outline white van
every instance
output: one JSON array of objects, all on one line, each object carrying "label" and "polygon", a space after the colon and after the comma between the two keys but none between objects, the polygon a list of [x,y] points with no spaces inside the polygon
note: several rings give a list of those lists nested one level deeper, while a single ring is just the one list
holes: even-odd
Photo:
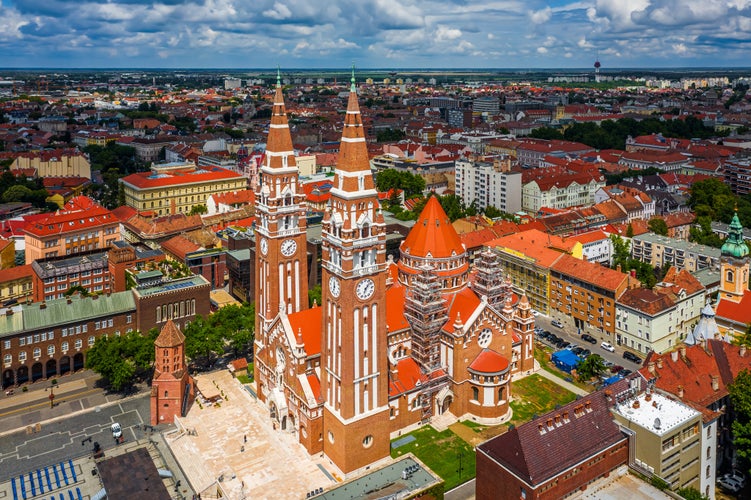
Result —
[{"label": "white van", "polygon": [[122,430],[119,423],[113,423],[111,426],[111,430],[114,438],[117,439],[121,437],[122,435]]}]

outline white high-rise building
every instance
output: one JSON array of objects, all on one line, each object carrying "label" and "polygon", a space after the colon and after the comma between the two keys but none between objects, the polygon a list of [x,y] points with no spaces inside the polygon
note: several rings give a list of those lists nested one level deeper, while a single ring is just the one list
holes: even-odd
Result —
[{"label": "white high-rise building", "polygon": [[470,205],[474,200],[478,209],[483,209],[489,205],[507,213],[514,213],[521,210],[522,202],[522,178],[521,173],[511,171],[510,157],[499,157],[492,161],[460,160],[456,161],[456,179],[455,186],[456,192],[466,205]]}]

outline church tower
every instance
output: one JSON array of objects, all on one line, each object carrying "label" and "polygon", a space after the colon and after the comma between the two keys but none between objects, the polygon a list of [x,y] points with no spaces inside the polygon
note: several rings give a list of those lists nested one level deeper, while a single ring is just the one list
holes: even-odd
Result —
[{"label": "church tower", "polygon": [[388,371],[385,296],[386,266],[385,261],[385,223],[379,208],[379,203],[370,167],[362,120],[358,103],[353,69],[349,98],[330,200],[322,224],[322,299],[321,392],[324,402],[323,448],[326,455],[344,474],[349,474],[389,455]]},{"label": "church tower", "polygon": [[749,250],[743,238],[743,229],[736,211],[729,227],[728,236],[721,248],[721,279],[719,299],[732,301],[737,303],[741,301],[748,287],[749,279]]},{"label": "church tower", "polygon": [[188,372],[185,359],[185,337],[171,319],[169,319],[154,342],[155,350],[155,366],[151,390],[151,425],[174,423],[174,416],[184,416],[194,395],[194,384]]},{"label": "church tower", "polygon": [[288,314],[307,309],[308,280],[306,238],[306,209],[303,192],[299,183],[299,177],[283,98],[280,77],[278,73],[276,88],[264,162],[260,170],[260,188],[256,195],[256,210],[258,221],[255,231],[256,245],[256,333],[262,333],[264,328],[278,313],[281,307]]}]

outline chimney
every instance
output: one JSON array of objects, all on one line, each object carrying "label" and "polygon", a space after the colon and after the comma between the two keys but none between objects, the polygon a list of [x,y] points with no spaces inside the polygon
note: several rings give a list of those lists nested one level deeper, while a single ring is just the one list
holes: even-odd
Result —
[{"label": "chimney", "polygon": [[591,401],[587,400],[585,403],[585,404],[584,408],[586,412],[590,412],[592,411],[591,406]]},{"label": "chimney", "polygon": [[66,302],[67,304],[71,304],[72,303],[72,299],[69,295],[69,297],[67,297]]},{"label": "chimney", "polygon": [[616,270],[617,268],[617,270],[619,273],[623,271],[622,270],[621,264],[618,264]]},{"label": "chimney", "polygon": [[679,348],[679,350],[681,358],[686,358],[686,349],[685,345],[681,345]]},{"label": "chimney", "polygon": [[6,311],[6,316],[12,316],[14,313],[12,309],[13,308],[8,308]]},{"label": "chimney", "polygon": [[44,301],[42,301],[39,306],[40,310],[46,309],[46,302]]},{"label": "chimney", "polygon": [[99,295],[100,294],[96,293],[92,295],[92,300],[98,300],[99,296]]},{"label": "chimney", "polygon": [[568,411],[564,411],[562,417],[564,422],[568,422],[569,420],[569,413]]},{"label": "chimney", "polygon": [[538,429],[540,433],[541,434],[545,433],[544,425],[541,423],[538,424]]},{"label": "chimney", "polygon": [[659,357],[658,359],[657,357],[656,364],[658,369],[662,369],[663,367],[663,361],[661,357]]},{"label": "chimney", "polygon": [[740,345],[739,352],[740,357],[745,357],[746,351],[746,346],[747,345],[744,344]]},{"label": "chimney", "polygon": [[678,352],[679,351],[675,350],[671,352],[671,358],[673,362],[677,362],[678,358]]},{"label": "chimney", "polygon": [[715,391],[715,392],[719,390],[719,377],[716,375],[711,375],[711,383],[713,391]]},{"label": "chimney", "polygon": [[682,385],[679,385],[677,388],[677,396],[682,399],[684,395],[684,390]]},{"label": "chimney", "polygon": [[553,427],[553,419],[549,418],[548,418],[546,422],[547,426],[549,429]]},{"label": "chimney", "polygon": [[655,362],[654,361],[650,361],[648,364],[648,370],[650,374],[655,375],[656,375],[655,364]]},{"label": "chimney", "polygon": [[555,422],[556,426],[559,426],[561,423],[561,418],[560,414],[556,414],[554,417]]}]

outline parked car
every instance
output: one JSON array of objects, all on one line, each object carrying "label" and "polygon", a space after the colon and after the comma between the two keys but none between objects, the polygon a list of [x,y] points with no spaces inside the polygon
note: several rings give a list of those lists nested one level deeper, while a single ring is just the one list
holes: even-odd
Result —
[{"label": "parked car", "polygon": [[617,374],[624,370],[624,367],[620,365],[612,365],[610,368],[611,373],[616,374]]},{"label": "parked car", "polygon": [[563,328],[563,323],[558,320],[553,320],[552,322],[551,320],[551,325],[552,325],[559,328]]},{"label": "parked car", "polygon": [[582,358],[586,358],[590,356],[591,355],[591,351],[590,350],[585,348],[586,349],[583,349],[579,355]]},{"label": "parked car", "polygon": [[572,349],[572,352],[578,356],[581,356],[582,353],[585,349],[582,347],[577,346]]},{"label": "parked car", "polygon": [[596,342],[597,342],[595,338],[588,334],[584,334],[580,336],[582,340],[592,344],[596,344]]},{"label": "parked car", "polygon": [[[600,347],[610,352],[615,352],[615,348],[609,342],[603,341],[600,345]],[[624,352],[624,356],[625,358],[625,354]]]},{"label": "parked car", "polygon": [[724,474],[719,478],[727,478],[737,482],[741,488],[744,488],[746,484],[746,480],[744,476],[740,471],[735,470]]},{"label": "parked car", "polygon": [[534,317],[535,315],[535,317],[539,316],[539,312],[533,309],[531,311]]},{"label": "parked car", "polygon": [[741,484],[737,481],[731,477],[724,476],[717,480],[717,485],[721,488],[731,493],[735,493],[739,492],[742,488]]},{"label": "parked car", "polygon": [[630,370],[628,369],[624,369],[620,371],[618,375],[625,378],[626,377],[632,373],[634,373]]},{"label": "parked car", "polygon": [[614,363],[608,360],[603,358],[602,362],[605,367],[612,370],[612,367],[614,367]]},{"label": "parked car", "polygon": [[119,439],[122,435],[122,431],[121,427],[119,423],[116,422],[111,425],[111,431],[115,439]]},{"label": "parked car", "polygon": [[624,359],[631,361],[637,364],[641,364],[642,363],[642,359],[636,355],[629,351],[624,351],[623,356]]}]

